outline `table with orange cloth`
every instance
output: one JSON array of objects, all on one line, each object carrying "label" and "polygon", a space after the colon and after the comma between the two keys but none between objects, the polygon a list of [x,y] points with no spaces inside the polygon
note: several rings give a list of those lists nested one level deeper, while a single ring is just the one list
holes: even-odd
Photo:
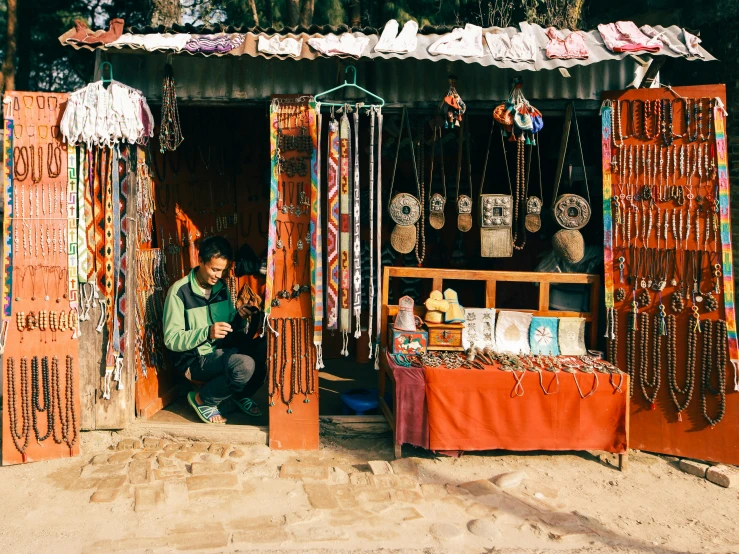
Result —
[{"label": "table with orange cloth", "polygon": [[[627,407],[628,375],[614,376],[612,385],[610,375],[578,373],[574,376],[565,372],[558,373],[559,390],[553,373],[543,372],[543,385],[551,394],[545,394],[536,372],[524,372],[519,388],[513,373],[486,366],[485,370],[434,368],[424,367],[425,401],[420,400],[416,386],[414,406],[404,406],[396,410],[396,426],[405,431],[396,438],[399,444],[405,442],[403,437],[418,436],[428,437],[428,448],[433,451],[467,451],[500,449],[517,451],[538,450],[596,450],[622,454],[627,451]],[[388,359],[396,380],[396,397],[409,398],[408,391],[403,390],[403,380],[397,377],[408,370],[419,370],[398,366]],[[599,384],[592,395],[582,398],[575,381],[576,377],[583,394],[587,395],[592,389],[596,375]],[[409,430],[424,425],[429,429],[417,429],[413,434]]]}]

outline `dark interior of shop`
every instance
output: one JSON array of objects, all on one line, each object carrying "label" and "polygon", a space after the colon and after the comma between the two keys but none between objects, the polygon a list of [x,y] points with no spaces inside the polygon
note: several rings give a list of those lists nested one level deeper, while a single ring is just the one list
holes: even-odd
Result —
[{"label": "dark interior of shop", "polygon": [[[156,185],[157,207],[151,248],[164,248],[170,285],[197,263],[197,246],[199,239],[216,234],[229,238],[237,256],[246,244],[260,260],[267,254],[270,159],[267,107],[204,107],[183,105],[179,110],[184,141],[175,153],[159,154],[154,143],[149,146]],[[484,193],[510,194],[505,162],[514,192],[516,185],[516,144],[502,138],[499,126],[490,135],[491,113],[478,110],[465,116],[464,134],[470,133],[458,165],[460,128],[444,129],[432,152],[435,113],[408,110],[415,144],[423,132],[423,154],[415,147],[416,167],[423,168],[426,205],[430,189],[443,194],[442,153],[446,190],[445,226],[437,231],[426,223],[424,267],[516,271],[557,271],[551,252],[551,235],[558,229],[549,214],[555,187],[554,180],[561,146],[565,103],[559,112],[544,113],[545,128],[538,135],[538,144],[525,146],[526,195],[543,195],[542,226],[538,233],[527,233],[525,247],[510,258],[480,258],[480,237],[477,225],[464,234],[456,226],[457,180],[461,194],[477,197],[489,139],[490,147]],[[589,249],[577,272],[602,274],[602,185],[600,169],[600,121],[595,112],[581,112],[571,130],[559,193],[590,194],[592,217],[582,232]],[[320,372],[320,415],[339,415],[345,413],[339,395],[348,389],[377,388],[377,374],[369,354],[367,333],[349,342],[350,357],[340,356],[341,342],[339,332],[324,331],[323,355],[326,367]],[[196,421],[183,396],[192,385],[165,367],[143,376],[139,368],[136,397],[138,414],[161,397],[166,407],[151,418],[155,421]],[[368,167],[369,141],[369,118],[362,111],[359,122],[363,268],[368,266],[370,249]],[[382,157],[383,206],[388,203],[402,110],[385,109]],[[535,283],[499,283],[497,298],[499,308],[536,309]],[[407,132],[403,133],[393,192],[417,194]],[[578,309],[589,302],[585,288],[575,285],[552,286],[551,309]],[[383,218],[383,265],[418,266],[416,252],[400,256],[390,245],[391,220]],[[484,307],[484,283],[454,282],[444,283],[458,292],[461,306]],[[410,278],[391,281],[390,301],[395,304],[400,296],[408,294],[421,304],[430,292]],[[228,424],[268,425],[267,409],[258,419],[233,413]],[[263,276],[239,277],[237,289],[247,284],[261,296],[265,293]],[[324,107],[322,147],[325,151],[330,111]],[[261,407],[268,406],[265,386],[254,397]],[[578,141],[578,131],[589,185],[586,190]],[[321,178],[325,206],[326,163]],[[471,176],[466,160],[468,145]],[[435,172],[431,177],[432,156]]]}]

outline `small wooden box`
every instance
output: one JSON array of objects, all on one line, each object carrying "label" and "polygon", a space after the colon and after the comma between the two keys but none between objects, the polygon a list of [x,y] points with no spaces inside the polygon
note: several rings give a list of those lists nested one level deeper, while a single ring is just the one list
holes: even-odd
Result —
[{"label": "small wooden box", "polygon": [[428,340],[428,333],[424,330],[409,331],[397,330],[390,326],[389,329],[389,349],[392,354],[403,354],[408,355],[425,354],[427,350]]},{"label": "small wooden box", "polygon": [[448,323],[438,324],[425,322],[428,329],[428,351],[464,351],[462,344],[462,337],[464,326],[461,322],[452,324]]}]

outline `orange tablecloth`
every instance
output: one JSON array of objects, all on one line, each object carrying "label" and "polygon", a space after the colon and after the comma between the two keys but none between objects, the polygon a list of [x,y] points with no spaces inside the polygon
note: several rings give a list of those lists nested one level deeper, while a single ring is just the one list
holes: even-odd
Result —
[{"label": "orange tablecloth", "polygon": [[[610,383],[607,375],[599,374],[598,390],[590,398],[582,399],[571,374],[559,373],[560,389],[556,394],[544,395],[537,373],[526,372],[522,380],[524,396],[514,396],[513,390],[516,383],[512,374],[495,369],[477,370],[434,368],[426,367],[425,371],[430,449],[434,451],[453,450],[467,451],[500,449],[521,451],[532,450],[598,450],[616,453],[625,453],[627,444],[626,433],[626,393],[617,392]],[[593,375],[578,373],[577,377],[584,395],[592,389]],[[548,387],[553,374],[544,374],[544,386]],[[624,376],[622,391],[628,391],[628,377]],[[548,390],[557,390],[554,382]]]}]

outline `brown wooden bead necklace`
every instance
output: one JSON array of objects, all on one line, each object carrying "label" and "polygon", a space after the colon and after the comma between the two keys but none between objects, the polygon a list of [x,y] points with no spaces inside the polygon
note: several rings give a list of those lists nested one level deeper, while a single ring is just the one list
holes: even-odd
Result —
[{"label": "brown wooden bead necklace", "polygon": [[[31,422],[31,400],[28,388],[28,376],[27,357],[22,357],[20,363],[20,381],[21,413],[19,414],[17,410],[17,394],[16,385],[15,362],[14,357],[9,357],[7,363],[7,411],[9,419],[10,434],[16,448],[21,454],[23,462],[26,462],[27,458],[25,453],[30,440]],[[22,419],[22,430],[18,432],[18,424],[20,419]]]},{"label": "brown wooden bead necklace", "polygon": [[[677,365],[676,336],[676,325],[675,316],[670,315],[667,322],[668,328],[668,383],[670,394],[678,412],[678,421],[682,421],[682,413],[688,406],[691,400],[694,388],[695,378],[695,366],[697,359],[697,346],[698,338],[697,336],[700,331],[699,318],[695,315],[691,315],[688,331],[688,347],[686,365],[686,374],[684,387],[680,388],[677,383],[676,367]],[[680,402],[677,397],[677,393],[685,395],[684,401]],[[670,354],[672,358],[671,364],[669,358]]]},{"label": "brown wooden bead necklace", "polygon": [[[728,342],[726,322],[722,320],[716,321],[716,348],[714,361],[713,340],[712,329],[713,325],[711,320],[705,320],[703,331],[704,338],[703,347],[703,361],[701,381],[701,390],[702,412],[707,422],[713,427],[721,421],[725,414],[726,407],[725,386],[726,353],[728,346]],[[709,417],[707,402],[708,393],[718,397],[719,407],[715,418]],[[718,389],[714,389],[711,385],[711,375],[715,369],[718,375]]]},{"label": "brown wooden bead necklace", "polygon": [[[637,315],[633,313],[630,317],[632,320],[627,331],[626,343],[627,349],[627,372],[629,376],[629,384],[630,396],[633,396],[635,373],[636,335],[638,328]],[[633,301],[632,305],[636,303]]]},{"label": "brown wooden bead necklace", "polygon": [[[653,373],[651,381],[648,376],[648,363],[644,363],[644,359],[642,359],[640,378],[641,389],[644,397],[650,405],[651,409],[655,410],[655,405],[661,382],[661,366],[662,336],[659,316],[655,316],[653,326],[653,344],[652,359]],[[649,331],[648,326],[648,314],[641,314],[646,316],[643,321],[644,325],[642,332],[644,337],[648,336]],[[644,347],[642,350],[644,356],[648,347]],[[651,393],[647,392],[647,387],[652,389]]]}]

